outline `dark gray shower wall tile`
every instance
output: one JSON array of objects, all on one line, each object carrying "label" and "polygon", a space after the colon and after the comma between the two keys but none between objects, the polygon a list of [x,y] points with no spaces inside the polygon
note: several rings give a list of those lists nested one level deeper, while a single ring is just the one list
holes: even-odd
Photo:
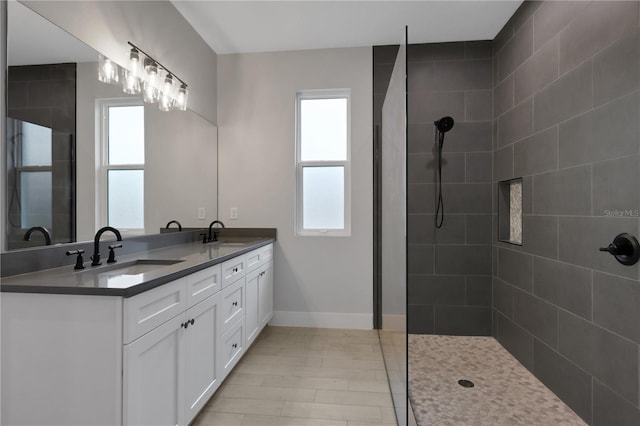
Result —
[{"label": "dark gray shower wall tile", "polygon": [[408,44],[407,56],[408,62],[423,62],[441,60],[451,60],[464,59],[465,49],[465,42],[447,42],[445,43],[435,43],[413,44]]},{"label": "dark gray shower wall tile", "polygon": [[[408,93],[408,124],[425,123],[433,125],[434,121],[439,119],[444,116],[452,116],[454,120],[458,121],[460,117],[464,117],[464,92],[418,92],[416,91]],[[447,134],[447,140],[449,138],[452,131]],[[459,126],[457,122],[454,130]]]},{"label": "dark gray shower wall tile", "polygon": [[[640,129],[638,117],[640,113],[639,103],[640,99],[636,93],[612,102],[561,124],[559,131],[559,164],[561,168],[636,154],[639,152]],[[603,123],[607,123],[606,127]]]},{"label": "dark gray shower wall tile", "polygon": [[492,281],[492,290],[493,308],[498,310],[500,313],[508,318],[513,319],[514,313],[514,287],[511,285],[494,277]]},{"label": "dark gray shower wall tile", "polygon": [[[465,177],[466,159],[464,153],[458,153],[448,152],[442,154],[442,182],[451,183],[461,183],[465,182]],[[427,154],[426,169],[426,182],[437,182],[436,177],[438,169],[437,155]],[[447,141],[445,137],[445,144]],[[409,171],[411,174],[411,169]]]},{"label": "dark gray shower wall tile", "polygon": [[514,30],[516,31],[524,25],[535,12],[544,2],[544,1],[527,0],[523,2],[510,19],[514,25]]},{"label": "dark gray shower wall tile", "polygon": [[536,132],[576,116],[591,109],[593,102],[592,77],[592,65],[591,61],[587,61],[535,94],[534,99],[534,128]]},{"label": "dark gray shower wall tile", "polygon": [[[465,244],[465,215],[449,214],[444,218],[442,227],[438,229],[434,229],[434,244]],[[430,222],[433,226],[434,221]]]},{"label": "dark gray shower wall tile", "polygon": [[524,329],[511,320],[498,313],[497,330],[497,341],[506,349],[526,368],[531,371],[533,370],[533,336]]},{"label": "dark gray shower wall tile", "polygon": [[414,92],[426,92],[434,90],[433,79],[433,62],[409,62],[407,72],[407,86],[409,93]]},{"label": "dark gray shower wall tile", "polygon": [[8,115],[14,118],[21,119],[19,120],[27,121],[43,126],[48,127],[52,127],[52,109],[48,107],[44,107],[40,108],[28,107],[30,108],[8,108]]},{"label": "dark gray shower wall tile", "polygon": [[471,152],[465,154],[466,160],[466,182],[473,183],[492,182],[492,152]]},{"label": "dark gray shower wall tile", "polygon": [[534,272],[533,276],[534,284],[534,294],[539,297],[548,301],[586,319],[590,320],[592,310],[591,271],[587,269],[539,257],[534,257]]},{"label": "dark gray shower wall tile", "polygon": [[497,34],[493,41],[493,54],[496,59],[498,54],[511,39],[513,37],[514,31],[513,27],[513,23],[510,19],[504,26]]},{"label": "dark gray shower wall tile", "polygon": [[491,307],[492,297],[492,280],[490,276],[466,276],[466,305],[471,306],[480,306]]},{"label": "dark gray shower wall tile", "polygon": [[[487,152],[492,150],[492,121],[486,121],[484,122],[456,122],[453,128],[446,134],[443,148],[443,152]],[[456,120],[457,116],[451,115]]]},{"label": "dark gray shower wall tile", "polygon": [[528,254],[506,249],[498,248],[498,270],[497,277],[519,288],[529,292],[533,292],[533,257]]},{"label": "dark gray shower wall tile", "polygon": [[498,315],[498,311],[494,309],[492,309],[492,332],[491,336],[495,338],[497,341],[497,333]]},{"label": "dark gray shower wall tile", "polygon": [[591,417],[591,376],[547,346],[535,338],[534,342],[533,373],[539,379],[551,390],[557,395],[577,414],[589,424]]},{"label": "dark gray shower wall tile", "polygon": [[407,224],[408,232],[407,239],[409,244],[433,244],[434,238],[434,215],[430,214],[407,214]]},{"label": "dark gray shower wall tile", "polygon": [[465,306],[452,306],[436,305],[434,315],[435,320],[434,327],[435,334],[467,336],[487,336],[491,334],[491,308],[487,307]]},{"label": "dark gray shower wall tile", "polygon": [[466,215],[466,244],[491,244],[492,221],[492,217],[489,213],[484,215]]},{"label": "dark gray shower wall tile", "polygon": [[408,210],[408,214],[429,213],[434,214],[435,199],[434,188],[434,184],[407,184]]},{"label": "dark gray shower wall tile", "polygon": [[531,98],[515,106],[515,107],[498,118],[498,135],[497,146],[500,148],[529,136],[533,133],[533,104]]},{"label": "dark gray shower wall tile", "polygon": [[542,45],[555,36],[572,20],[577,16],[579,16],[581,12],[588,3],[584,1],[546,1],[536,12],[534,16],[534,50],[538,50]]},{"label": "dark gray shower wall tile", "polygon": [[636,425],[640,424],[640,410],[633,404],[623,399],[597,380],[593,380],[593,426],[599,426],[622,425]]},{"label": "dark gray shower wall tile", "polygon": [[522,186],[522,213],[525,215],[529,214],[533,214],[533,176],[524,176]]},{"label": "dark gray shower wall tile", "polygon": [[381,64],[374,64],[374,93],[386,94],[391,76],[393,71],[394,65],[393,63],[385,63]]},{"label": "dark gray shower wall tile", "polygon": [[385,45],[381,46],[373,46],[373,61],[375,64],[382,63],[386,63],[395,64],[396,59],[399,48],[399,45]]},{"label": "dark gray shower wall tile", "polygon": [[492,58],[492,40],[481,40],[479,41],[464,41],[464,55],[465,59],[471,59]]},{"label": "dark gray shower wall tile", "polygon": [[491,203],[492,195],[490,183],[468,183],[464,184],[448,183],[444,183],[442,186],[445,214],[449,213],[460,214],[487,214],[491,213]]},{"label": "dark gray shower wall tile", "polygon": [[434,90],[443,91],[457,91],[487,89],[492,89],[491,59],[479,59],[477,60],[453,61],[442,61],[434,62],[433,77],[433,84]]},{"label": "dark gray shower wall tile", "polygon": [[[492,277],[498,276],[497,275],[497,269],[498,247],[494,245],[492,248],[492,264],[491,268],[492,272]],[[497,222],[497,218],[494,214],[493,219],[493,223]],[[493,235],[494,234],[496,233],[492,231]]]},{"label": "dark gray shower wall tile", "polygon": [[634,341],[640,343],[640,283],[636,280],[630,280],[594,271],[593,280],[593,322],[605,328]]},{"label": "dark gray shower wall tile", "polygon": [[447,275],[489,275],[491,272],[491,246],[487,245],[441,245],[436,247],[436,252],[435,256],[436,262],[435,273]]},{"label": "dark gray shower wall tile", "polygon": [[433,153],[435,148],[434,137],[434,125],[433,122],[430,123],[407,124],[408,132],[408,153]]},{"label": "dark gray shower wall tile", "polygon": [[592,269],[634,279],[638,278],[639,265],[625,266],[616,261],[614,257],[604,252],[600,252],[597,248],[607,246],[618,233],[626,232],[635,235],[638,231],[638,218],[591,217],[559,217],[559,260]]},{"label": "dark gray shower wall tile", "polygon": [[638,90],[640,83],[640,39],[637,29],[632,35],[624,38],[613,45],[607,48],[594,57],[594,103],[596,106]]},{"label": "dark gray shower wall tile", "polygon": [[407,256],[408,266],[408,274],[433,274],[434,256],[434,245],[423,245],[409,244]]},{"label": "dark gray shower wall tile", "polygon": [[559,310],[559,352],[628,400],[633,401],[638,401],[638,345],[565,311]]},{"label": "dark gray shower wall tile", "polygon": [[516,70],[514,76],[515,80],[514,84],[515,98],[515,102],[518,103],[535,93],[553,81],[558,78],[558,38],[554,38],[536,52]]},{"label": "dark gray shower wall tile", "polygon": [[514,144],[514,176],[521,176],[530,175],[549,171],[556,170],[558,165],[558,127],[552,127]]},{"label": "dark gray shower wall tile", "polygon": [[584,9],[560,34],[560,75],[573,68],[605,47],[610,45],[620,38],[634,30],[638,25],[638,1],[595,1],[588,4]]},{"label": "dark gray shower wall tile", "polygon": [[488,121],[492,119],[492,107],[493,97],[492,90],[474,90],[465,92],[465,115],[464,119],[467,121]]},{"label": "dark gray shower wall tile", "polygon": [[497,54],[498,66],[498,80],[500,81],[510,74],[528,58],[533,54],[533,19],[530,19],[516,31],[513,37]]},{"label": "dark gray shower wall tile", "polygon": [[415,305],[409,304],[408,307],[407,317],[408,323],[408,332],[412,334],[434,334],[434,309],[433,305]]},{"label": "dark gray shower wall tile", "polygon": [[512,74],[501,82],[495,86],[494,93],[494,118],[498,117],[515,106],[514,105],[514,75]]},{"label": "dark gray shower wall tile", "polygon": [[[382,110],[385,98],[385,94],[373,93],[373,104],[374,112],[373,116],[374,121],[374,125],[380,130],[381,125],[382,121]],[[381,139],[381,134],[380,137]]]},{"label": "dark gray shower wall tile", "polygon": [[437,305],[441,304],[452,305],[465,305],[465,276],[447,276],[425,275],[408,275],[408,303],[411,305]]},{"label": "dark gray shower wall tile", "polygon": [[513,170],[513,145],[510,145],[502,149],[496,150],[494,153],[494,159],[493,163],[494,171],[494,181],[501,181],[511,179],[514,177]]},{"label": "dark gray shower wall tile", "polygon": [[558,255],[558,219],[554,216],[542,216],[524,215],[523,220],[522,249],[528,253],[542,256],[557,259]]},{"label": "dark gray shower wall tile", "polygon": [[591,212],[591,166],[580,166],[534,176],[533,193],[534,214],[569,215],[589,215]]},{"label": "dark gray shower wall tile", "polygon": [[631,215],[639,216],[640,208],[640,193],[638,186],[640,179],[640,155],[632,156],[593,164],[593,207],[592,216]]},{"label": "dark gray shower wall tile", "polygon": [[30,107],[57,107],[60,105],[65,105],[74,104],[76,100],[75,95],[75,81],[63,80],[56,80],[54,81],[33,81],[29,82],[28,102]]},{"label": "dark gray shower wall tile", "polygon": [[536,297],[522,291],[516,289],[514,295],[514,320],[521,326],[538,338],[553,348],[557,348],[558,328],[557,312],[558,308]]},{"label": "dark gray shower wall tile", "polygon": [[8,105],[11,105],[11,109],[17,108],[28,107],[28,82],[11,81],[7,81],[7,93]]}]

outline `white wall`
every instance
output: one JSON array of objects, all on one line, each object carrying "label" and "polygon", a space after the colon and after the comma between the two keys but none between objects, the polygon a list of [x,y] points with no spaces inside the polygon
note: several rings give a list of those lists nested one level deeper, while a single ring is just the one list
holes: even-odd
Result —
[{"label": "white wall", "polygon": [[[372,243],[372,48],[351,48],[218,56],[219,192],[220,219],[229,227],[276,227],[278,232],[275,256],[275,312],[272,325],[372,328]],[[352,235],[348,237],[298,237],[294,236],[295,142],[295,107],[296,91],[328,88],[351,88],[352,148]],[[230,207],[238,207],[238,220],[229,220]]]},{"label": "white wall", "polygon": [[216,54],[188,23],[169,1],[44,1],[20,0],[27,6],[98,51],[120,64],[128,62],[129,48],[128,41],[135,44],[173,71],[189,85],[189,104],[191,109],[215,124],[216,120],[217,92],[215,75],[217,66]]}]

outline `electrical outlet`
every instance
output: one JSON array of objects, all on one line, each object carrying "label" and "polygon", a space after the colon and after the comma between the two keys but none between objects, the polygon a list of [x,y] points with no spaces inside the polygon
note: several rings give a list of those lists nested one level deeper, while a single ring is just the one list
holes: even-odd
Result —
[{"label": "electrical outlet", "polygon": [[205,209],[204,207],[200,207],[199,209],[198,207],[198,219],[203,220],[205,219]]},{"label": "electrical outlet", "polygon": [[230,219],[235,220],[239,219],[238,218],[238,211],[237,207],[232,207],[230,210]]}]

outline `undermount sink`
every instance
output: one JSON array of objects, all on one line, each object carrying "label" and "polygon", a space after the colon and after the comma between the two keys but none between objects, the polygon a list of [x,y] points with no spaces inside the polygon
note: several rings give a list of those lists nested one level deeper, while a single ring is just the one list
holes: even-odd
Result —
[{"label": "undermount sink", "polygon": [[132,261],[118,264],[103,269],[99,274],[100,276],[109,278],[111,277],[127,275],[137,275],[149,272],[154,270],[160,268],[175,264],[184,261],[182,260],[149,259],[140,259]]}]

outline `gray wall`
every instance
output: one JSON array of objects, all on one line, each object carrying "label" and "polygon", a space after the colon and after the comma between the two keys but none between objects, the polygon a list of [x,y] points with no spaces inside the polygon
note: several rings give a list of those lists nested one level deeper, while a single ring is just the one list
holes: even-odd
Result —
[{"label": "gray wall", "polygon": [[638,235],[640,201],[639,112],[639,2],[547,2],[525,2],[494,40],[494,181],[523,176],[524,220],[522,247],[494,241],[493,291],[494,333],[500,343],[589,423],[609,425],[640,424],[638,365],[640,334],[640,299],[639,266],[622,266],[609,255],[598,251],[622,231]]},{"label": "gray wall", "polygon": [[[492,119],[491,115],[492,85],[491,41],[409,45],[408,57],[408,278],[409,332],[460,335],[489,335],[491,331],[491,181]],[[456,121],[453,129],[446,134],[443,148],[442,185],[445,215],[443,228],[436,229],[434,223],[436,188],[437,154],[434,141],[434,121],[449,115]]]}]

